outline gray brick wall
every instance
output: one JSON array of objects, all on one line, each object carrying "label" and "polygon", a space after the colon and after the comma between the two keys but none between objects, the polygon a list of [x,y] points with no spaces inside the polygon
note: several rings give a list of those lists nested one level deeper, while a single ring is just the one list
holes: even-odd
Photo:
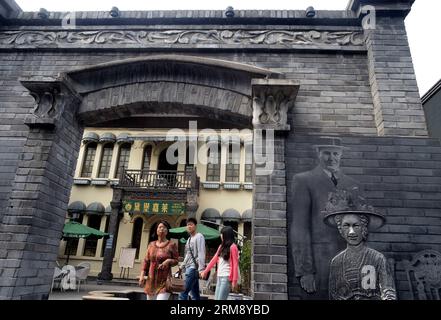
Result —
[{"label": "gray brick wall", "polygon": [[424,112],[422,107],[417,85],[405,28],[403,17],[377,17],[375,29],[365,31],[368,56],[369,75],[374,107],[375,120],[379,135],[422,136],[427,136],[427,130]]},{"label": "gray brick wall", "polygon": [[47,298],[51,283],[61,235],[62,226],[64,222],[72,183],[73,172],[76,164],[82,131],[75,116],[76,108],[72,106],[68,106],[55,130],[50,130],[39,128],[30,129],[21,153],[16,153],[19,157],[15,179],[11,189],[9,200],[0,225],[0,246],[2,250],[0,254],[0,299],[8,298],[19,299],[38,299]]},{"label": "gray brick wall", "polygon": [[[34,298],[43,297],[47,291],[69,194],[71,177],[82,132],[68,111],[64,122],[70,124],[53,132],[29,131],[23,120],[33,110],[33,100],[17,78],[25,76],[55,76],[60,73],[102,63],[163,53],[177,53],[222,59],[267,68],[283,73],[286,79],[300,80],[300,88],[290,119],[292,131],[285,146],[282,136],[276,139],[278,169],[268,178],[257,178],[254,201],[254,261],[253,289],[257,298],[283,299],[287,297],[286,212],[286,182],[294,172],[308,170],[315,163],[309,147],[312,134],[334,134],[347,136],[345,143],[355,146],[344,160],[345,170],[367,184],[369,195],[378,207],[385,208],[396,229],[397,239],[373,234],[371,241],[380,249],[390,241],[389,254],[402,256],[437,241],[438,184],[441,180],[439,168],[435,167],[441,159],[438,146],[432,140],[418,139],[391,140],[374,137],[378,135],[426,136],[425,126],[402,17],[390,18],[377,18],[378,29],[367,32],[366,46],[330,47],[326,45],[274,45],[245,46],[189,45],[169,44],[151,48],[121,45],[108,50],[102,44],[91,49],[87,44],[62,50],[54,44],[11,47],[8,43],[1,43],[0,72],[0,216],[2,223],[0,237],[1,297]],[[129,30],[136,24],[154,26],[161,30],[172,27],[179,29],[203,28],[238,29],[274,28],[273,23],[277,22],[277,28],[297,30],[308,28],[323,31],[360,31],[358,16],[352,11],[317,12],[316,19],[305,19],[303,11],[265,11],[236,11],[236,18],[242,18],[243,25],[236,24],[228,25],[222,11],[124,12],[122,18],[111,27]],[[107,12],[81,12],[76,18],[87,25],[79,28],[107,28],[99,25],[87,26],[91,19],[101,19],[106,26],[112,21]],[[37,29],[46,30],[36,12],[18,14],[18,20],[30,24],[39,21]],[[63,13],[51,13],[50,20],[55,25]],[[14,30],[13,26],[0,26],[0,32]],[[55,142],[46,144],[45,139],[55,135]],[[402,208],[415,208],[415,216]],[[404,231],[415,230],[411,239]],[[290,297],[297,288],[290,285]],[[406,242],[395,241],[402,235]],[[384,189],[373,188],[380,183]],[[285,163],[288,171],[283,170]]]},{"label": "gray brick wall", "polygon": [[[384,253],[387,257],[395,260],[396,283],[400,299],[412,299],[410,294],[402,260],[410,260],[414,254],[424,249],[441,250],[441,150],[440,141],[436,139],[429,139],[386,137],[367,137],[341,136],[343,144],[350,148],[343,153],[342,168],[344,172],[362,183],[367,198],[387,219],[387,224],[376,232],[369,233],[368,242],[370,246]],[[316,165],[316,156],[312,145],[318,141],[316,136],[300,135],[291,135],[286,144],[287,186],[287,192],[291,193],[291,186],[292,176],[297,173],[309,170]],[[289,282],[289,294],[291,299],[298,298],[300,288],[297,281],[293,276],[293,266],[292,257],[288,256]],[[294,204],[288,203],[287,215],[289,224],[290,212]]]}]

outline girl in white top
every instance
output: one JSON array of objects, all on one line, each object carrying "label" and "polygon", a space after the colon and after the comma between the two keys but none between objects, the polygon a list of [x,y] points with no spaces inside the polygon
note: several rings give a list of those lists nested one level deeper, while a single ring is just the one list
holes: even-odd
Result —
[{"label": "girl in white top", "polygon": [[235,243],[234,230],[229,226],[225,226],[221,231],[221,238],[222,242],[217,251],[205,270],[200,273],[201,277],[205,278],[207,274],[216,263],[218,263],[217,274],[217,283],[215,293],[215,300],[227,300],[229,294],[232,289],[236,291],[239,272],[239,265],[238,261],[239,257],[238,249]]}]

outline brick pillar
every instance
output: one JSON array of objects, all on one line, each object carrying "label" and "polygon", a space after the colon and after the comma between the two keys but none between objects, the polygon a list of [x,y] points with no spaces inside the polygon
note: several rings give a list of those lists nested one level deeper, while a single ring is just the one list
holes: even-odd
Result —
[{"label": "brick pillar", "polygon": [[[253,95],[254,157],[255,169],[253,175],[254,186],[253,195],[253,226],[251,288],[254,299],[275,300],[288,300],[287,235],[287,217],[285,155],[285,135],[290,128],[287,122],[287,111],[293,105],[299,86],[297,82],[286,80],[253,80]],[[266,162],[260,161],[259,153],[266,157]],[[261,143],[260,138],[264,132],[265,138]]]},{"label": "brick pillar", "polygon": [[[285,136],[277,136],[272,140],[268,141],[274,145],[274,169],[271,174],[262,176],[255,176],[254,182],[253,201],[253,225],[252,270],[252,276],[251,280],[254,299],[288,299],[287,283],[288,279],[287,274],[287,227],[286,204],[286,178],[284,157],[285,149]],[[256,171],[263,167],[256,165]]]},{"label": "brick pillar", "polygon": [[29,89],[36,102],[35,112],[26,119],[26,123],[29,127],[29,132],[21,155],[7,209],[2,219],[0,229],[0,299],[47,299],[49,293],[70,194],[74,171],[82,134],[82,130],[75,117],[78,102],[78,98],[59,81],[21,81]]},{"label": "brick pillar", "polygon": [[[427,130],[425,118],[418,89],[405,27],[404,20],[411,8],[413,1],[407,0],[388,1],[368,0],[353,0],[349,7],[363,18],[361,19],[365,34],[368,53],[368,65],[371,89],[373,100],[375,121],[377,128],[378,136],[427,136]],[[368,6],[373,6],[376,10],[369,14],[375,14],[375,18],[367,24],[367,20],[363,13],[367,13]]]}]

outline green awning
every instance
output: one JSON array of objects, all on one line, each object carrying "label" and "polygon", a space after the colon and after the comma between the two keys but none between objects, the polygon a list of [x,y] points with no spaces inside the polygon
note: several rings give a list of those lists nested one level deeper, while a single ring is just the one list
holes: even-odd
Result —
[{"label": "green awning", "polygon": [[63,230],[63,234],[62,238],[64,239],[77,238],[93,238],[100,239],[100,238],[108,236],[109,234],[82,224],[74,221],[69,221],[65,223]]},{"label": "green awning", "polygon": [[[205,240],[215,240],[219,238],[220,238],[220,234],[218,230],[209,227],[202,224],[197,224],[197,232],[201,233],[205,238]],[[169,230],[169,234],[171,238],[180,239],[182,238],[187,239],[189,235],[187,231],[187,227],[183,227],[173,228]]]}]

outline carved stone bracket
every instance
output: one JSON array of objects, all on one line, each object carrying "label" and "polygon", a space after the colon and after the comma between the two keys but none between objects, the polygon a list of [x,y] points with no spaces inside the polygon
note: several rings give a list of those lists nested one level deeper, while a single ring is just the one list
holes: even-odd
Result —
[{"label": "carved stone bracket", "polygon": [[252,79],[253,103],[253,120],[252,122],[255,129],[271,129],[281,131],[289,131],[290,127],[287,121],[287,116],[289,109],[293,107],[300,85],[298,81],[281,79]]},{"label": "carved stone bracket", "polygon": [[30,95],[34,98],[35,102],[34,108],[32,113],[26,117],[25,122],[29,127],[41,127],[51,129],[55,127],[66,107],[68,106],[77,108],[82,98],[69,86],[66,80],[47,77],[36,77],[21,78],[20,81],[24,87],[30,91]]}]

